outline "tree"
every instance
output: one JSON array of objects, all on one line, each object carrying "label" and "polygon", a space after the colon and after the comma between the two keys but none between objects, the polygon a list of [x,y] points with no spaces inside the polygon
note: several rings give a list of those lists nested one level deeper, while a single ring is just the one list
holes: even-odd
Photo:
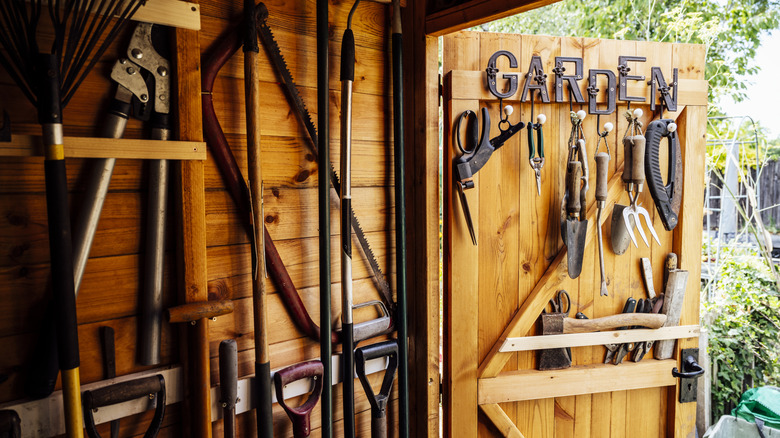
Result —
[{"label": "tree", "polygon": [[649,0],[643,1],[621,0],[565,0],[549,6],[482,25],[480,29],[486,31],[637,40],[668,42],[698,43],[707,45],[707,63],[705,75],[710,85],[711,112],[718,114],[722,97],[730,96],[737,102],[745,99],[743,79],[758,72],[759,68],[753,62],[763,35],[776,28],[780,22],[780,1],[756,0],[733,0],[729,1],[709,0]]}]

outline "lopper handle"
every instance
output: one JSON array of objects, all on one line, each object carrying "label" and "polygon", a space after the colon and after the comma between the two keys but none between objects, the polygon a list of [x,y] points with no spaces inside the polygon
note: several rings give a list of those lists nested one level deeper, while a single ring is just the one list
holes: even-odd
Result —
[{"label": "lopper handle", "polygon": [[577,161],[570,161],[568,164],[566,177],[567,203],[566,210],[568,215],[578,215],[581,209],[580,196],[579,197],[581,180],[581,163]]},{"label": "lopper handle", "polygon": [[610,158],[608,154],[604,152],[601,152],[595,155],[596,167],[596,171],[597,175],[596,180],[595,199],[602,202],[607,200],[608,192],[608,169]]}]

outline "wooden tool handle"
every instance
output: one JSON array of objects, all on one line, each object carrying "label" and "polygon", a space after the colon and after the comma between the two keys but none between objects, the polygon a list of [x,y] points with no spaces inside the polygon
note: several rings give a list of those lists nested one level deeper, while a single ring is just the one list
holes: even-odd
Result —
[{"label": "wooden tool handle", "polygon": [[567,213],[571,215],[577,215],[581,209],[580,198],[579,194],[580,194],[581,163],[576,161],[569,161],[567,168],[566,182],[567,198]]},{"label": "wooden tool handle", "polygon": [[626,137],[623,139],[624,153],[624,168],[622,176],[622,181],[627,184],[632,182],[632,150],[633,144],[631,138],[633,137]]},{"label": "wooden tool handle", "polygon": [[602,152],[595,155],[597,177],[596,180],[595,199],[598,201],[606,201],[608,193],[608,165],[610,158],[608,154],[604,152]]},{"label": "wooden tool handle", "polygon": [[632,136],[633,141],[632,156],[632,181],[636,184],[643,184],[645,180],[645,168],[644,164],[645,152],[645,147],[646,141],[644,136]]},{"label": "wooden tool handle", "polygon": [[202,318],[211,318],[231,313],[233,312],[234,306],[232,300],[215,301],[198,302],[172,307],[166,310],[169,322],[174,323],[189,322],[198,320]]},{"label": "wooden tool handle", "polygon": [[594,319],[586,319],[564,318],[564,322],[563,333],[586,333],[612,329],[627,326],[634,326],[645,327],[655,329],[662,327],[667,319],[666,315],[660,314],[649,314],[625,313]]},{"label": "wooden tool handle", "polygon": [[668,279],[669,273],[678,268],[678,261],[677,254],[673,253],[667,254],[664,267],[663,276],[662,290],[664,290]]}]

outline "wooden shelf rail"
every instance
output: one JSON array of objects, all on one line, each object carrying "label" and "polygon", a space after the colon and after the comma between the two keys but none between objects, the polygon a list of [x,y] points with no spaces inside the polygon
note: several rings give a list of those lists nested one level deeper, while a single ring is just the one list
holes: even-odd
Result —
[{"label": "wooden shelf rail", "polygon": [[[206,142],[186,141],[167,141],[140,139],[121,139],[78,137],[64,137],[65,154],[66,158],[105,158],[138,159],[200,160],[206,160]],[[13,135],[10,142],[0,142],[0,156],[27,157],[43,156],[43,148],[40,136],[26,135]]]},{"label": "wooden shelf rail", "polygon": [[508,352],[527,351],[545,349],[604,345],[612,343],[625,343],[694,338],[699,336],[700,329],[698,325],[688,325],[684,326],[663,327],[658,329],[644,329],[567,334],[520,337],[513,337],[505,339],[498,351],[503,353]]}]

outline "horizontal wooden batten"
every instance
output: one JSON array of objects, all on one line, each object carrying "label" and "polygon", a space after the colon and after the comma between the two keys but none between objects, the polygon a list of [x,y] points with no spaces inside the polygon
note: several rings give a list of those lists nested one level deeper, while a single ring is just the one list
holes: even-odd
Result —
[{"label": "horizontal wooden batten", "polygon": [[179,0],[147,0],[137,11],[133,17],[133,21],[145,22],[179,28],[193,30],[200,30],[201,24],[200,9],[198,4]]},{"label": "horizontal wooden batten", "polygon": [[[96,138],[82,137],[64,137],[65,154],[66,158],[113,158],[138,159],[202,160],[206,159],[206,142],[124,139]],[[0,156],[26,157],[43,156],[43,148],[40,136],[24,135],[13,135],[11,142],[0,142]]]},{"label": "horizontal wooden batten", "polygon": [[664,327],[653,330],[649,329],[621,330],[590,333],[582,333],[536,336],[507,338],[498,351],[503,352],[527,351],[544,349],[591,346],[613,343],[644,342],[649,341],[681,339],[699,337],[699,325],[688,325],[686,326]]},{"label": "horizontal wooden batten", "polygon": [[[451,71],[450,93],[451,99],[468,100],[498,100],[487,88],[484,71],[474,71],[455,70]],[[679,78],[678,83],[678,107],[690,105],[707,105],[708,89],[708,84],[707,80],[687,79]],[[650,87],[645,81],[627,81],[627,95],[645,98],[645,102],[631,102],[635,105],[649,105]],[[517,74],[519,79],[517,92],[513,95],[504,99],[504,103],[519,102],[522,94],[525,72],[522,60],[518,59],[518,63],[522,68],[510,71],[500,71],[497,76],[502,79],[503,74]],[[552,89],[555,81],[548,78],[547,82],[549,95],[552,104],[554,96]],[[606,94],[604,89],[597,96],[597,103],[606,103]],[[664,72],[667,82],[671,82],[672,78],[669,72]],[[579,82],[587,83],[587,71],[584,71],[585,78]],[[617,77],[617,60],[616,58],[614,73]],[[618,105],[627,103],[617,100]],[[568,104],[568,100],[566,100],[560,104]],[[530,101],[530,92],[526,100]],[[475,84],[482,84],[482,86],[475,86]],[[658,98],[655,103],[659,103]]]},{"label": "horizontal wooden batten", "polygon": [[478,401],[479,405],[580,395],[587,394],[671,386],[676,385],[676,378],[672,376],[671,370],[678,365],[676,359],[661,360],[647,359],[638,363],[626,362],[618,366],[610,364],[597,364],[571,367],[567,369],[546,371],[524,370],[500,373],[497,377],[479,379],[478,388]]}]

